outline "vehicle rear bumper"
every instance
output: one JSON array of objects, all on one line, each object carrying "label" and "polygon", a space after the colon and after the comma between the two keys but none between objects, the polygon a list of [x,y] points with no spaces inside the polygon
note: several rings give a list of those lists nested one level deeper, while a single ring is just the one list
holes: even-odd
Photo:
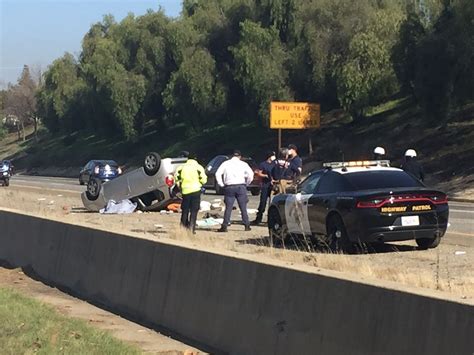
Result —
[{"label": "vehicle rear bumper", "polygon": [[432,239],[438,236],[443,237],[446,231],[447,226],[441,226],[437,227],[426,227],[415,229],[391,230],[387,228],[367,231],[367,233],[362,233],[359,238],[360,242],[383,242],[398,241],[411,240],[423,238],[428,238]]}]

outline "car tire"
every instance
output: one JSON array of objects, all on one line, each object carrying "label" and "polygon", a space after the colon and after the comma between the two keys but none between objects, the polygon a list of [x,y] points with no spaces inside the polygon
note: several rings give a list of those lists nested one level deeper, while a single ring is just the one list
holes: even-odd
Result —
[{"label": "car tire", "polygon": [[99,179],[91,177],[87,185],[86,193],[86,197],[91,201],[95,201],[99,197],[101,186],[101,182]]},{"label": "car tire", "polygon": [[156,174],[159,170],[161,165],[161,158],[159,154],[155,152],[151,152],[146,154],[143,167],[145,172],[148,176],[152,176]]},{"label": "car tire", "polygon": [[277,208],[274,207],[269,210],[268,215],[268,223],[267,221],[269,231],[270,243],[272,246],[276,241],[284,243],[289,240],[290,234],[289,236],[288,230],[286,225],[282,223],[282,220],[279,212]]},{"label": "car tire", "polygon": [[343,221],[341,217],[336,214],[331,214],[326,223],[326,245],[331,251],[336,252],[343,252],[350,253],[354,252],[354,247],[353,243],[349,240],[347,232]]},{"label": "car tire", "polygon": [[253,197],[254,196],[258,196],[260,193],[260,188],[251,188],[250,191]]},{"label": "car tire", "polygon": [[223,195],[224,191],[223,192],[223,188],[218,185],[217,180],[214,184],[214,187],[216,195]]},{"label": "car tire", "polygon": [[420,249],[424,249],[423,250],[431,248],[435,248],[439,245],[441,240],[441,236],[438,236],[434,238],[422,238],[416,239],[416,242]]}]

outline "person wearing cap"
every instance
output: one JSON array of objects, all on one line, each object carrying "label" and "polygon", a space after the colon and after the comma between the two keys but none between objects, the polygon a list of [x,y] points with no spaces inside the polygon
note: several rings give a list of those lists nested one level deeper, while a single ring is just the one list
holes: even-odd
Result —
[{"label": "person wearing cap", "polygon": [[261,179],[260,202],[257,211],[256,219],[251,223],[257,225],[262,222],[263,214],[266,209],[267,202],[270,198],[273,186],[273,170],[275,166],[276,155],[274,151],[268,151],[266,154],[266,159],[258,165],[258,169],[256,173]]},{"label": "person wearing cap", "polygon": [[405,153],[404,162],[401,167],[403,170],[409,173],[422,182],[424,181],[425,176],[424,171],[420,163],[416,160],[417,154],[415,150],[413,149],[408,149]]},{"label": "person wearing cap", "polygon": [[247,192],[247,186],[253,181],[254,173],[248,164],[241,160],[241,152],[238,150],[234,150],[233,155],[230,159],[222,163],[215,174],[216,181],[220,187],[224,188],[224,195],[225,209],[223,222],[218,232],[227,232],[227,228],[229,224],[232,210],[235,200],[237,200],[242,217],[242,220],[245,227],[245,231],[251,231],[247,208],[248,199]]},{"label": "person wearing cap", "polygon": [[380,146],[377,146],[373,151],[373,160],[382,160],[386,157],[385,156],[386,153],[384,148]]},{"label": "person wearing cap", "polygon": [[182,226],[189,229],[195,234],[197,215],[200,207],[202,186],[207,182],[207,176],[203,167],[195,160],[195,156],[186,151],[182,151],[179,157],[188,158],[185,164],[181,165],[177,170],[175,175],[177,183],[181,190],[182,196],[181,211],[182,209],[181,222]]},{"label": "person wearing cap", "polygon": [[298,154],[296,145],[292,144],[291,143],[288,147],[288,159],[289,164],[287,172],[289,173],[289,177],[294,180],[295,179],[301,175],[303,163],[301,158]]},{"label": "person wearing cap", "polygon": [[302,159],[298,154],[296,145],[290,144],[288,147],[288,154],[287,167],[284,171],[280,184],[281,184],[281,189],[285,194],[287,186],[295,183],[297,178],[301,175],[302,171]]}]

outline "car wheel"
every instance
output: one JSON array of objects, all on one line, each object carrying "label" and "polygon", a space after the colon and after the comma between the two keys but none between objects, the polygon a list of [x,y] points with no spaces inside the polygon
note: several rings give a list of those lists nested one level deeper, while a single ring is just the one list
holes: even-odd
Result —
[{"label": "car wheel", "polygon": [[260,193],[260,188],[251,188],[250,191],[253,197],[254,196],[258,196]]},{"label": "car wheel", "polygon": [[422,238],[416,239],[416,242],[420,249],[436,248],[440,243],[441,239],[441,236],[438,236],[434,238]]},{"label": "car wheel", "polygon": [[144,162],[144,170],[147,175],[152,176],[156,174],[160,168],[161,164],[161,158],[159,154],[154,152],[151,152],[146,155]]},{"label": "car wheel", "polygon": [[341,217],[336,214],[332,214],[328,219],[326,225],[327,236],[326,240],[326,244],[328,248],[332,251],[340,251],[349,253],[354,251],[354,246],[350,241],[348,237],[346,229],[343,221]]},{"label": "car wheel", "polygon": [[288,241],[289,237],[288,229],[286,225],[282,223],[282,220],[279,212],[276,207],[269,209],[268,218],[268,226],[271,246],[277,241],[283,242]]},{"label": "car wheel", "polygon": [[101,182],[99,179],[95,178],[90,178],[90,179],[87,185],[86,193],[86,197],[91,201],[95,201],[99,196],[100,191],[101,187]]},{"label": "car wheel", "polygon": [[214,184],[214,188],[216,193],[216,195],[222,195],[223,193],[223,188],[218,185],[217,180]]}]

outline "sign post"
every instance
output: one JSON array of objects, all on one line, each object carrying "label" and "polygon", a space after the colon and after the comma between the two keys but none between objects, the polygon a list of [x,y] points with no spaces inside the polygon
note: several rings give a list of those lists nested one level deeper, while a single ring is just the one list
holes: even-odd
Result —
[{"label": "sign post", "polygon": [[[320,128],[320,104],[301,102],[271,102],[270,107],[270,129],[278,129],[278,149],[281,150],[281,129],[305,129]],[[311,154],[312,152],[311,135],[309,138],[309,148]]]}]

